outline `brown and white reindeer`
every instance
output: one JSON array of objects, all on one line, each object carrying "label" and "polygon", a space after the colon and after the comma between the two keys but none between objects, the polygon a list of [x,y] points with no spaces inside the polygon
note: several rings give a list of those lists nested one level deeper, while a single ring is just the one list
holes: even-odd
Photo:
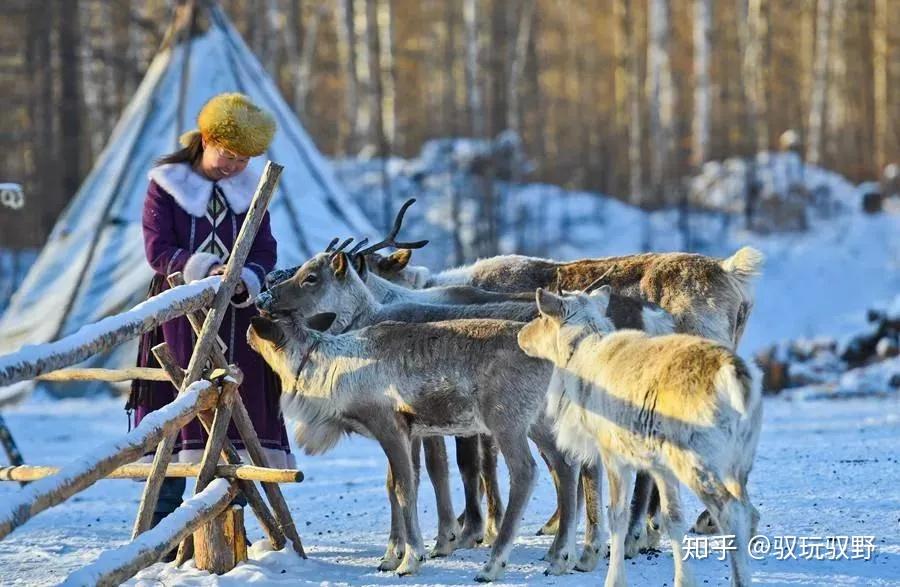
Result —
[{"label": "brown and white reindeer", "polygon": [[753,281],[760,271],[763,260],[762,253],[750,247],[743,247],[729,258],[721,259],[690,253],[649,253],[563,262],[519,255],[504,255],[481,260],[469,265],[432,274],[426,267],[409,265],[410,251],[398,251],[387,257],[381,257],[372,263],[372,269],[393,283],[406,283],[408,287],[435,288],[468,285],[490,291],[511,293],[532,292],[537,288],[581,291],[600,277],[615,293],[638,297],[657,304],[668,311],[675,319],[677,332],[703,336],[736,348],[742,335],[753,304]]},{"label": "brown and white reindeer", "polygon": [[[490,434],[498,444],[510,473],[510,490],[507,508],[488,562],[476,576],[477,581],[493,581],[502,575],[536,477],[536,466],[526,440],[530,437],[556,464],[569,504],[574,503],[577,466],[563,457],[543,410],[552,364],[525,356],[515,341],[522,323],[498,320],[458,320],[425,324],[385,322],[336,336],[322,332],[330,326],[335,314],[319,314],[304,322],[254,317],[247,339],[281,378],[283,386],[282,407],[286,416],[315,426],[331,428],[334,432],[318,436],[325,450],[349,428],[377,439],[388,458],[402,522],[403,559],[396,570],[400,574],[416,573],[425,558],[416,508],[417,493],[410,450],[411,438],[442,435],[467,436]],[[574,520],[574,511],[560,525],[572,542],[561,549],[547,572],[565,573],[574,562],[574,532],[567,532]]]},{"label": "brown and white reindeer", "polygon": [[[331,332],[342,333],[385,321],[414,322],[420,323],[469,318],[495,318],[526,322],[538,316],[535,302],[470,305],[446,305],[411,303],[381,304],[367,285],[369,279],[378,279],[367,271],[365,258],[358,255],[354,261],[356,270],[348,268],[351,262],[346,254],[340,253],[333,257],[321,253],[305,264],[291,277],[274,286],[257,300],[257,304],[261,311],[273,317],[294,320],[325,312],[335,312],[339,317],[331,327]],[[472,547],[484,531],[480,513],[477,481],[479,457],[472,439],[458,439],[457,454],[466,487],[465,529],[459,542],[452,540],[455,532],[447,529],[454,520],[439,515],[439,547],[443,538],[448,546],[462,548]],[[657,306],[614,294],[609,305],[609,312],[617,326],[624,328],[646,328],[656,333],[671,332],[673,328],[671,317]],[[584,553],[576,567],[580,570],[591,570],[596,563],[602,540],[596,508],[597,496],[588,495],[588,526]],[[502,511],[502,503],[495,495],[493,509],[490,492],[496,491],[495,468],[490,462],[483,464],[489,496],[489,535],[491,524],[498,524]],[[433,467],[428,468],[439,500],[438,512],[448,511],[449,491],[446,468]],[[569,540],[564,532],[558,532],[547,558],[552,561],[559,550]],[[588,488],[596,488],[592,478],[584,481]],[[548,465],[555,476],[554,463],[548,459]],[[565,496],[566,488],[558,489],[559,497]]]},{"label": "brown and white reindeer", "polygon": [[609,519],[611,536],[610,566],[606,578],[607,587],[625,586],[624,547],[631,490],[630,478],[637,469],[649,472],[659,488],[664,531],[672,542],[676,586],[693,585],[693,580],[682,558],[681,545],[687,526],[680,509],[679,482],[688,486],[704,503],[724,533],[734,536],[737,548],[730,552],[733,585],[743,586],[751,584],[747,547],[758,518],[747,493],[747,482],[756,452],[761,422],[760,381],[728,346],[708,339],[682,334],[652,337],[635,329],[613,332],[614,326],[605,315],[610,289],[604,286],[591,296],[559,297],[538,288],[537,299],[541,316],[524,327],[518,335],[519,344],[529,356],[546,359],[555,365],[553,381],[547,397],[546,410],[558,427],[558,442],[568,453],[587,463],[600,459],[607,470],[610,493]]},{"label": "brown and white reindeer", "polygon": [[[600,278],[617,293],[637,297],[658,304],[675,318],[676,332],[704,336],[736,349],[745,328],[753,303],[753,283],[762,268],[763,254],[750,247],[743,247],[729,258],[719,259],[690,253],[650,253],[562,262],[518,255],[504,255],[481,260],[469,265],[432,274],[426,267],[409,265],[410,251],[404,250],[373,260],[372,268],[388,281],[413,287],[436,289],[469,285],[492,291],[510,293],[531,292],[537,288],[578,291]],[[634,511],[635,517],[648,510],[652,487],[645,476],[639,474]],[[633,526],[629,532],[628,552],[631,556],[640,548],[653,545],[642,524]],[[715,533],[708,512],[703,512],[694,527],[702,533]],[[553,532],[556,515],[545,526],[545,531]]]}]

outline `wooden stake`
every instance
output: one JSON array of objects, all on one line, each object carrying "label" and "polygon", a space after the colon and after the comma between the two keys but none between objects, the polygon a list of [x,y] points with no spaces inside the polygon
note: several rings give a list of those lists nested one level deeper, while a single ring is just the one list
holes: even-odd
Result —
[{"label": "wooden stake", "polygon": [[[232,407],[237,387],[236,382],[226,380],[217,406],[202,459],[195,487],[195,495],[199,493],[213,480],[216,466],[220,458],[231,420]],[[179,566],[188,559],[193,548],[188,538],[180,544],[175,563]],[[226,572],[231,568],[221,571],[206,568],[218,574]]]},{"label": "wooden stake", "polygon": [[194,561],[197,568],[217,574],[223,574],[231,570],[240,562],[247,559],[247,547],[245,536],[243,518],[243,509],[239,506],[232,506],[227,508],[219,515],[200,526],[193,535],[194,553]]}]

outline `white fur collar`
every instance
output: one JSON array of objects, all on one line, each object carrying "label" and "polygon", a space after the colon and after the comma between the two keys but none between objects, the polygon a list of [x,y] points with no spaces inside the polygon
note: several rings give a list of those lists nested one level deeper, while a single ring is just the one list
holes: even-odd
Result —
[{"label": "white fur collar", "polygon": [[[174,198],[177,204],[190,215],[197,217],[204,217],[212,190],[213,182],[196,172],[186,163],[162,164],[151,169],[149,177]],[[250,205],[261,174],[252,165],[236,176],[223,179],[217,182],[225,196],[232,211],[238,214],[246,212]]]}]

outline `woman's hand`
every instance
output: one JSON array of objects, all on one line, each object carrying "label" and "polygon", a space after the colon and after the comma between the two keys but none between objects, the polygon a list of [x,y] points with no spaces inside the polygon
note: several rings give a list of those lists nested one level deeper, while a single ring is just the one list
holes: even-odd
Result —
[{"label": "woman's hand", "polygon": [[[223,275],[225,270],[225,265],[216,265],[209,270],[208,276]],[[236,285],[234,295],[243,295],[246,291],[246,287],[242,280]]]}]

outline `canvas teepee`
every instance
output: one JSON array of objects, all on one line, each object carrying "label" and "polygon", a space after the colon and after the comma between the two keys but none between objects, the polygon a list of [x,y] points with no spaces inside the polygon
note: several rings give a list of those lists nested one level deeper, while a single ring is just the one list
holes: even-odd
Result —
[{"label": "canvas teepee", "polygon": [[[14,351],[23,345],[53,341],[103,317],[125,311],[144,299],[153,272],[144,258],[141,216],[151,166],[156,158],[177,148],[177,136],[194,126],[198,111],[210,97],[225,91],[243,92],[274,115],[279,129],[267,154],[252,161],[260,172],[266,158],[284,166],[284,171],[270,209],[273,231],[278,242],[278,267],[289,267],[303,262],[335,236],[374,236],[372,226],[337,183],[328,162],[320,154],[274,84],[221,9],[215,3],[197,2],[177,12],[169,39],[152,62],[144,78],[87,178],[57,223],[38,258],[0,320],[0,355]],[[136,341],[103,356],[94,357],[87,365],[97,367],[120,367],[134,362]]]}]

